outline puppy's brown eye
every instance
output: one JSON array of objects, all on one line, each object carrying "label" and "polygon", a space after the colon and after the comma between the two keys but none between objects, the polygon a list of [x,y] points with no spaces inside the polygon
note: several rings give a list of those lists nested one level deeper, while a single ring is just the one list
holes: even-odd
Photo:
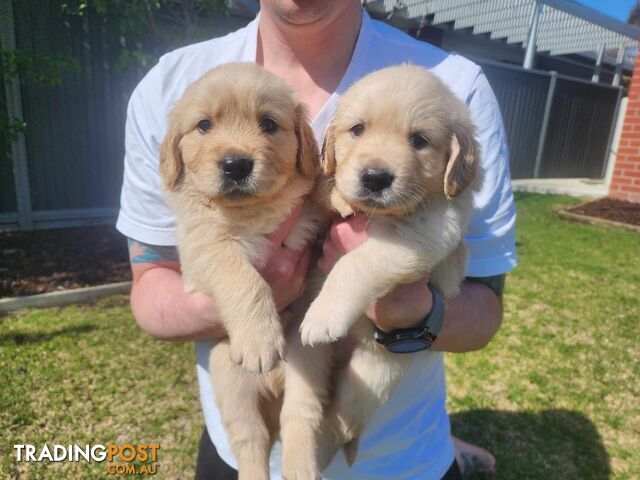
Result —
[{"label": "puppy's brown eye", "polygon": [[422,149],[428,145],[429,143],[428,139],[423,135],[419,134],[414,134],[412,135],[411,135],[409,140],[412,147],[418,150]]},{"label": "puppy's brown eye", "polygon": [[212,124],[210,120],[206,119],[202,119],[204,120],[199,121],[197,125],[198,130],[203,134],[207,132],[212,128]]},{"label": "puppy's brown eye", "polygon": [[364,125],[359,123],[355,125],[350,128],[350,132],[355,136],[357,137],[361,135],[364,131],[365,128]]},{"label": "puppy's brown eye", "polygon": [[266,133],[272,133],[276,131],[278,127],[277,123],[272,119],[268,117],[265,118],[260,121],[260,128]]}]

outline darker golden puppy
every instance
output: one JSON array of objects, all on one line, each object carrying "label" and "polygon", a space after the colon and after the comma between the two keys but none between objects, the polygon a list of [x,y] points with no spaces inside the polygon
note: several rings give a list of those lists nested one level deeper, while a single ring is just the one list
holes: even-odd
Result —
[{"label": "darker golden puppy", "polygon": [[[187,289],[201,291],[212,297],[229,338],[216,344],[212,351],[210,365],[216,398],[234,453],[239,464],[240,478],[253,480],[268,479],[268,456],[276,433],[284,379],[283,368],[277,368],[270,376],[263,375],[276,367],[285,347],[283,330],[270,287],[257,270],[266,262],[269,246],[267,235],[275,231],[312,187],[320,168],[316,143],[303,106],[289,87],[281,80],[255,64],[225,64],[212,70],[189,87],[171,112],[168,132],[163,144],[160,165],[168,200],[176,214],[178,244],[183,278]],[[289,248],[302,249],[314,236],[320,224],[312,206],[307,204],[297,224],[284,242]],[[287,416],[287,425],[295,425],[296,412]]]},{"label": "darker golden puppy", "polygon": [[[283,353],[283,339],[279,316],[272,299],[270,288],[257,272],[266,259],[268,244],[266,235],[274,231],[304,195],[310,191],[319,168],[315,140],[305,117],[305,110],[285,83],[255,64],[227,64],[214,69],[189,87],[171,112],[169,130],[162,147],[160,166],[169,202],[176,212],[178,243],[184,281],[188,288],[202,291],[214,297],[229,335],[233,359],[252,372],[269,372]],[[286,241],[295,248],[308,239],[295,235]],[[309,233],[304,229],[296,229],[294,234]]]}]

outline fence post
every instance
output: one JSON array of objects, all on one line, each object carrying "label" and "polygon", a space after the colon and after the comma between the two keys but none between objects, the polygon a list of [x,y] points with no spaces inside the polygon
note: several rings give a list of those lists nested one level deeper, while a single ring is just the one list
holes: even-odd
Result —
[{"label": "fence post", "polygon": [[600,81],[600,77],[602,69],[602,64],[604,56],[606,46],[604,43],[599,46],[596,62],[594,68],[594,72],[592,76],[592,82],[597,83]]},{"label": "fence post", "polygon": [[612,147],[617,124],[620,107],[623,96],[623,88],[618,86],[618,93],[614,112],[607,142],[606,156],[602,167],[601,174],[601,178],[606,179],[606,173],[608,168],[608,164],[611,159]]},{"label": "fence post", "polygon": [[621,45],[618,50],[615,68],[615,72],[614,77],[612,83],[613,86],[620,86],[622,74],[625,55],[627,47]]},{"label": "fence post", "polygon": [[[21,132],[11,145],[11,151],[19,226],[20,230],[33,230],[33,221],[25,137]],[[0,45],[2,49],[15,51],[16,48],[12,0],[3,0],[0,4]],[[5,92],[7,108],[7,115],[10,121],[23,121],[20,85],[20,80],[17,75],[12,79],[5,77]]]},{"label": "fence post", "polygon": [[546,140],[551,113],[555,92],[557,80],[557,72],[551,71],[550,82],[545,107],[539,140],[535,160],[533,178],[539,178],[543,153]]}]

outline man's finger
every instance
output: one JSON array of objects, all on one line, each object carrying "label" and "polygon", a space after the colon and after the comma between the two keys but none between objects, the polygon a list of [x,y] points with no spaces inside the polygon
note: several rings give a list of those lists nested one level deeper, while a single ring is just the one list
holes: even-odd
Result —
[{"label": "man's finger", "polygon": [[330,230],[329,237],[335,246],[344,253],[348,252],[356,248],[363,243],[367,238],[367,216],[359,215],[347,220],[342,220],[333,224]]},{"label": "man's finger", "polygon": [[292,268],[291,274],[284,278],[279,278],[281,287],[283,285],[282,280],[286,285],[286,290],[284,290],[284,296],[278,300],[278,309],[279,311],[287,307],[290,303],[294,301],[303,293],[306,273],[310,263],[311,254],[309,247],[301,252],[295,252],[300,255],[298,261]]},{"label": "man's finger", "polygon": [[347,222],[351,225],[354,232],[360,233],[365,232],[368,226],[369,222],[369,217],[364,214],[358,214],[348,219]]},{"label": "man's finger", "polygon": [[321,270],[326,273],[332,269],[334,265],[343,254],[345,252],[338,252],[333,243],[329,242],[325,242],[323,245],[323,254],[319,260],[318,265]]},{"label": "man's finger", "polygon": [[310,264],[311,254],[311,248],[306,248],[300,258],[297,264],[293,273],[292,278],[300,282],[300,285],[304,284],[304,280],[305,276]]},{"label": "man's finger", "polygon": [[340,251],[339,252],[336,246],[332,241],[326,240],[323,243],[322,248],[323,256],[331,257],[339,255],[342,255],[346,252]]},{"label": "man's finger", "polygon": [[330,271],[333,265],[327,258],[327,257],[322,256],[318,262],[318,266],[319,268],[323,273],[328,274]]},{"label": "man's finger", "polygon": [[303,255],[304,251],[296,251],[283,247],[281,247],[276,249],[270,258],[267,264],[261,271],[262,274],[268,282],[280,278],[288,278],[293,274],[301,256]]},{"label": "man's finger", "polygon": [[293,210],[289,216],[278,228],[278,229],[267,236],[272,244],[275,248],[279,247],[286,238],[293,227],[296,223],[302,211],[302,209],[304,202],[304,198]]}]

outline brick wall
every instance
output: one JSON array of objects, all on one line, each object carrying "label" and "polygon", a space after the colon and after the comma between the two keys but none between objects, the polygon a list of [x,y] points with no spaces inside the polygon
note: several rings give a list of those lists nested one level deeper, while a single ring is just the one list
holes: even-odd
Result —
[{"label": "brick wall", "polygon": [[619,145],[609,193],[611,197],[624,200],[640,203],[640,49],[639,47],[634,68],[632,80],[628,96],[628,104]]}]

